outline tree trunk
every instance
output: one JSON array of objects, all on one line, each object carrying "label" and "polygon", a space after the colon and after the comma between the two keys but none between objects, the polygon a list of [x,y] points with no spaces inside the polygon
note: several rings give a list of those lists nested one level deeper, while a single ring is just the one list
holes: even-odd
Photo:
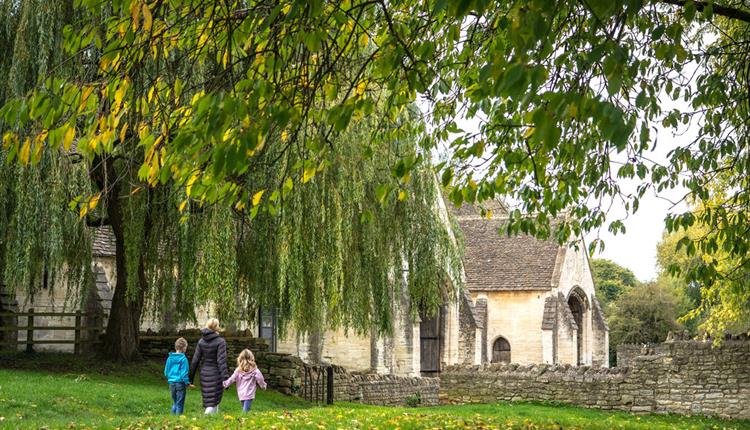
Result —
[{"label": "tree trunk", "polygon": [[[144,255],[139,256],[138,274],[128,273],[125,258],[125,222],[135,222],[132,220],[126,221],[124,216],[122,202],[122,189],[118,181],[110,182],[111,178],[118,178],[113,158],[97,158],[94,163],[98,168],[92,170],[91,177],[105,195],[105,200],[107,216],[107,224],[111,226],[115,240],[116,283],[114,292],[104,340],[103,351],[107,357],[116,361],[125,362],[139,358],[138,345],[140,326],[140,319],[144,303],[145,292],[147,286],[145,272]],[[128,276],[138,276],[138,284],[137,291],[128,296]],[[146,236],[150,230],[150,211],[147,210],[143,231]],[[129,193],[125,189],[125,197]]]},{"label": "tree trunk", "polygon": [[[145,282],[145,277],[143,273],[143,258],[141,257],[139,264],[139,274],[132,274],[127,272],[125,257],[125,243],[122,207],[119,198],[115,197],[107,202],[108,218],[114,234],[116,247],[116,284],[111,309],[104,341],[104,351],[107,356],[116,361],[131,361],[139,357],[138,350],[138,339],[140,328],[140,319],[144,300]],[[127,290],[128,278],[132,275],[139,276],[138,289],[133,296],[128,297]],[[119,195],[119,186],[115,186],[113,192],[115,196]]]}]

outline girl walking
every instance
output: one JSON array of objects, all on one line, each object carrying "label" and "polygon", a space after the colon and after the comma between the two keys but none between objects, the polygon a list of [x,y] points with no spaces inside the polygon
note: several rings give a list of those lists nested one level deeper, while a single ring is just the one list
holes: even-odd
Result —
[{"label": "girl walking", "polygon": [[224,388],[221,383],[228,377],[228,372],[226,348],[226,342],[219,334],[219,320],[212,318],[206,322],[206,328],[201,330],[202,337],[198,343],[191,363],[190,380],[192,384],[196,372],[200,366],[200,381],[202,398],[205,409],[205,414],[217,413],[219,404],[222,399]]},{"label": "girl walking", "polygon": [[237,367],[230,378],[223,382],[224,389],[236,382],[238,396],[243,408],[243,412],[248,412],[255,397],[256,390],[258,386],[265,390],[267,385],[261,372],[256,365],[253,353],[248,349],[244,349],[237,358]]}]

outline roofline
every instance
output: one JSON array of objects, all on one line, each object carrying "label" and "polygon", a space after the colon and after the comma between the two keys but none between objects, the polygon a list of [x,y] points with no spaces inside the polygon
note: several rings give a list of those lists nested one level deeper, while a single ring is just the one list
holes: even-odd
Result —
[{"label": "roofline", "polygon": [[491,292],[524,291],[550,291],[554,288],[547,286],[545,287],[530,287],[508,288],[486,287],[466,287],[471,292]]},{"label": "roofline", "polygon": [[560,281],[562,274],[562,267],[564,263],[565,259],[567,255],[567,246],[559,246],[552,274],[551,281],[551,288],[555,288],[559,287]]}]

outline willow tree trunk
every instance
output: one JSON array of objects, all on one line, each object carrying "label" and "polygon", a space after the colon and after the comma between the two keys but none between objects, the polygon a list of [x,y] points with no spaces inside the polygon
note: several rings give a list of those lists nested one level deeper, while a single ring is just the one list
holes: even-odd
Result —
[{"label": "willow tree trunk", "polygon": [[[115,238],[116,250],[116,283],[104,343],[104,353],[113,360],[122,361],[131,361],[138,358],[138,340],[140,325],[140,319],[143,307],[145,286],[145,277],[142,257],[139,262],[138,273],[128,273],[126,264],[123,208],[119,198],[113,198],[108,201],[107,211],[110,224]],[[137,291],[128,293],[128,276],[139,276]],[[115,186],[112,194],[119,196],[119,186]]]},{"label": "willow tree trunk", "polygon": [[[106,223],[111,226],[115,240],[116,282],[104,340],[103,351],[108,358],[117,361],[131,361],[139,357],[138,346],[141,316],[144,303],[146,287],[145,264],[143,253],[140,253],[137,273],[129,273],[127,269],[125,247],[126,241],[125,228],[127,222],[139,222],[136,220],[126,219],[124,211],[121,182],[109,179],[119,177],[114,161],[110,158],[100,158],[94,162],[100,167],[92,172],[92,178],[105,195],[106,212],[107,216]],[[136,291],[128,291],[128,280],[130,276],[138,276]],[[143,234],[147,235],[150,229],[150,214],[147,210],[144,222]]]}]

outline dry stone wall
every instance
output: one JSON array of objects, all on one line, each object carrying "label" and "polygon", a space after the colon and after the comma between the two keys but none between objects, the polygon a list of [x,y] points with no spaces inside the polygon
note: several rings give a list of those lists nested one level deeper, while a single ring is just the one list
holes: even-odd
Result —
[{"label": "dry stone wall", "polygon": [[[149,358],[157,358],[162,357],[166,358],[169,352],[174,350],[174,343],[178,337],[182,337],[186,339],[188,343],[187,355],[192,356],[196,346],[201,337],[199,330],[185,330],[174,334],[160,333],[151,331],[143,332],[139,335],[139,350],[142,356]],[[244,349],[248,348],[255,354],[268,350],[268,344],[267,340],[253,337],[246,332],[227,333],[223,336],[227,344],[227,352],[230,362]]]},{"label": "dry stone wall", "polygon": [[442,403],[487,403],[499,401],[553,401],[594,408],[638,412],[693,414],[750,419],[750,341],[726,341],[716,349],[709,342],[677,341],[637,349],[629,347],[618,350],[618,359],[626,363],[628,367],[601,368],[548,365],[521,366],[514,364],[507,365],[459,366],[451,367],[441,374],[440,399]]}]

